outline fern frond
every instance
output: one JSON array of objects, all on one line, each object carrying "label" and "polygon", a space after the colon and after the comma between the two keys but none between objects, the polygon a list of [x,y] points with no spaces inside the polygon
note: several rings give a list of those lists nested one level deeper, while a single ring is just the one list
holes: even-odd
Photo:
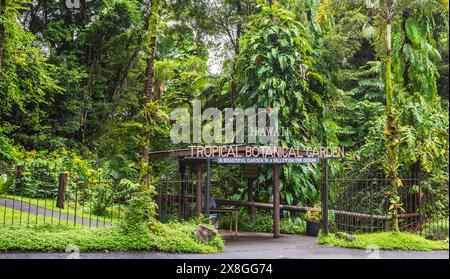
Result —
[{"label": "fern frond", "polygon": [[411,40],[413,44],[417,45],[421,45],[420,44],[423,38],[420,26],[414,19],[410,18],[409,17],[406,21],[405,26],[405,30],[409,39]]}]

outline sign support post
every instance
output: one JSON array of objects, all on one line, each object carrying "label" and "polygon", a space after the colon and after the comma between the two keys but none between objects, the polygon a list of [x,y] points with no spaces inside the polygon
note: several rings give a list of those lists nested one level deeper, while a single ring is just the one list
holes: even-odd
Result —
[{"label": "sign support post", "polygon": [[[247,181],[247,190],[248,202],[253,203],[254,201],[254,184],[256,180],[255,178],[248,178]],[[256,216],[256,209],[254,205],[252,205],[247,208],[249,216],[250,216],[252,220],[255,220]]]},{"label": "sign support post", "polygon": [[322,198],[322,227],[324,235],[327,235],[329,232],[328,211],[329,204],[328,195],[328,166],[327,159],[323,159],[323,177]]},{"label": "sign support post", "polygon": [[198,218],[201,214],[202,210],[202,187],[203,173],[202,166],[201,164],[197,164],[196,167],[197,184],[196,195],[196,209],[195,214]]},{"label": "sign support post", "polygon": [[180,185],[180,197],[179,201],[178,218],[179,222],[185,218],[185,214],[186,192],[186,166],[183,162],[179,161],[179,165]]},{"label": "sign support post", "polygon": [[273,225],[274,223],[273,234],[274,238],[279,238],[280,234],[280,202],[279,181],[279,164],[274,164],[273,167]]},{"label": "sign support post", "polygon": [[207,217],[208,218],[209,218],[210,208],[210,195],[211,177],[211,161],[209,158],[207,161],[207,176],[206,180],[205,197],[205,213]]}]

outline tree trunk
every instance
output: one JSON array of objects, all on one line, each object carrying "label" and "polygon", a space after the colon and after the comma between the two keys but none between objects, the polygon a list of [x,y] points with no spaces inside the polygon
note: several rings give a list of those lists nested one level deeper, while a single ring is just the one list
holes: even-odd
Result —
[{"label": "tree trunk", "polygon": [[[236,78],[237,72],[237,60],[240,50],[240,41],[242,34],[242,22],[239,18],[236,30],[236,36],[234,46],[234,57],[233,68],[231,78],[232,78],[231,85],[231,98],[232,108],[235,109],[236,107],[238,91],[238,87]],[[241,1],[239,0],[236,3],[236,12],[238,16],[240,16],[242,12],[242,8]]]},{"label": "tree trunk", "polygon": [[[134,66],[137,60],[138,55],[142,48],[140,48],[143,38],[144,37],[139,35],[136,45],[137,45],[131,56],[128,60],[126,66],[119,69],[115,78],[115,84],[112,89],[112,93],[110,93],[110,103],[114,103],[117,102],[120,96],[120,92],[125,85],[127,81],[129,74],[131,70]],[[126,48],[127,52],[132,43],[134,37],[134,33],[129,39]]]},{"label": "tree trunk", "polygon": [[392,67],[391,56],[391,22],[388,20],[386,31],[387,36],[386,40],[387,46],[386,69],[386,105],[387,121],[385,130],[386,140],[386,146],[388,158],[388,163],[386,171],[386,174],[389,181],[390,188],[389,192],[390,202],[390,206],[389,210],[392,217],[392,230],[396,232],[399,231],[398,222],[398,209],[399,204],[398,189],[399,184],[398,171],[398,152],[399,142],[397,126],[397,121],[396,121],[393,109],[393,85],[391,67]]},{"label": "tree trunk", "polygon": [[82,23],[83,27],[87,24],[89,19],[88,16],[87,5],[86,0],[80,0],[80,14],[81,12]]},{"label": "tree trunk", "polygon": [[[410,83],[408,72],[409,66],[410,68],[410,63],[409,61],[405,61],[405,59],[403,59],[400,63],[404,64],[403,79],[403,83],[408,92],[412,95],[413,93],[413,89],[412,91],[409,85]],[[409,38],[406,34],[406,20],[408,19],[409,15],[409,10],[405,10],[402,14],[402,22],[401,27],[402,25],[402,30],[404,33],[404,40],[401,51],[403,51],[405,45],[410,44],[411,44],[411,42]]]},{"label": "tree trunk", "polygon": [[[4,48],[4,40],[5,28],[4,24],[0,23],[0,70],[2,67],[3,56]],[[4,16],[4,15],[6,11],[6,0],[0,0],[0,16]]]},{"label": "tree trunk", "polygon": [[[152,101],[154,89],[153,87],[154,75],[154,68],[156,47],[157,33],[158,15],[158,11],[160,3],[160,0],[150,0],[150,13],[148,27],[148,42],[147,47],[148,51],[147,64],[145,76],[144,87],[144,110],[145,112],[147,104]],[[145,132],[144,136],[143,159],[143,164],[144,172],[142,179],[145,188],[148,184],[148,176],[147,172],[149,157],[149,141],[148,136]],[[147,114],[144,113],[144,130],[148,129],[149,121]]]}]

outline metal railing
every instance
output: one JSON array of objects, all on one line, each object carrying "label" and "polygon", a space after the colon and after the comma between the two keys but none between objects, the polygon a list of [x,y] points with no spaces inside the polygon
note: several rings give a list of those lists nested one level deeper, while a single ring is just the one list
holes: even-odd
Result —
[{"label": "metal railing", "polygon": [[16,226],[53,225],[99,227],[111,226],[118,223],[124,217],[127,197],[132,193],[123,193],[116,180],[97,174],[82,177],[71,169],[61,171],[54,168],[47,169],[43,168],[36,168],[32,163],[26,166],[18,166],[10,170],[5,174],[7,179],[0,190],[0,226]]},{"label": "metal railing", "polygon": [[[331,199],[330,209],[334,210],[335,218],[333,226],[335,230],[357,233],[362,233],[382,231],[387,231],[391,230],[391,217],[389,213],[389,182],[382,173],[366,173],[360,174],[356,177],[338,177],[330,179],[331,195]],[[424,185],[425,177],[418,175],[410,174],[409,176],[401,178],[403,186],[399,190],[399,195],[401,199],[402,209],[398,212],[399,224],[400,230],[418,233],[426,236],[440,232],[442,237],[448,237],[448,188],[442,187],[442,185]],[[430,208],[437,202],[441,203],[441,209]],[[446,191],[439,196],[435,193],[437,188]]]}]

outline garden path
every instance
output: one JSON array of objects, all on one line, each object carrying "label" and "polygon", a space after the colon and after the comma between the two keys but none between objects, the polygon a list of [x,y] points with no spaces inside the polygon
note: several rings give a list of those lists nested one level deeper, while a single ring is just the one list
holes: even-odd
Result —
[{"label": "garden path", "polygon": [[0,259],[4,259],[8,258],[13,259],[63,259],[67,258],[96,259],[449,259],[449,251],[380,251],[353,249],[326,246],[317,244],[317,238],[298,235],[282,235],[277,239],[272,238],[272,234],[262,233],[250,233],[240,232],[238,238],[232,238],[225,235],[226,243],[224,252],[209,254],[169,253],[150,251],[106,252],[98,252],[74,254],[66,253],[22,252],[16,252],[0,253]]}]

